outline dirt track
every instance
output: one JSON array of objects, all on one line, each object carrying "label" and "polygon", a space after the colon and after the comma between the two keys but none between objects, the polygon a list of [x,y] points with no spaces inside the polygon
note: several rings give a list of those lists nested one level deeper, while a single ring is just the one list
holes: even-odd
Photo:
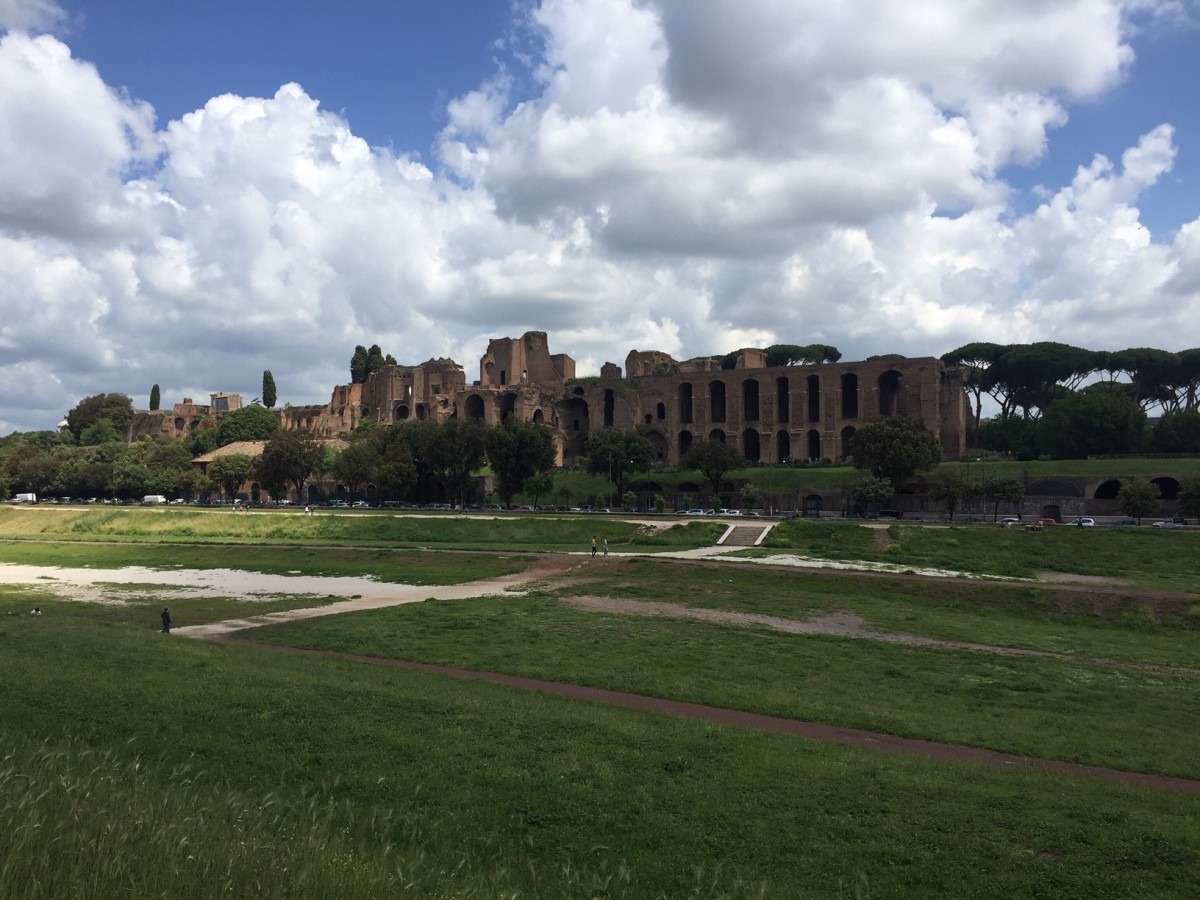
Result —
[{"label": "dirt track", "polygon": [[1097,778],[1114,784],[1147,788],[1200,797],[1200,780],[1132,772],[1042,758],[1022,756],[960,745],[905,738],[889,734],[842,727],[566,683],[408,661],[263,644],[220,637],[212,640],[223,645],[317,657],[338,658],[366,664],[398,668],[484,682],[584,701],[731,726],[778,733],[877,751],[949,762],[995,766],[1015,771],[1039,770],[1076,777]]}]

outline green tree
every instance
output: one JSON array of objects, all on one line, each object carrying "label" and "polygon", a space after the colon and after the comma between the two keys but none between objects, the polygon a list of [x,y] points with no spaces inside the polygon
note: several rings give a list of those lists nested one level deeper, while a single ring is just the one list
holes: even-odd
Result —
[{"label": "green tree", "polygon": [[1200,409],[1180,409],[1165,413],[1151,431],[1149,438],[1152,451],[1162,453],[1200,453]]},{"label": "green tree", "polygon": [[174,494],[179,492],[179,476],[192,469],[192,458],[186,442],[182,439],[163,436],[142,439],[128,449],[130,454],[144,463],[149,472],[145,485],[146,493]]},{"label": "green tree", "polygon": [[193,468],[179,474],[177,484],[183,498],[189,501],[193,499],[206,496],[211,492],[213,484],[212,479],[197,469]]},{"label": "green tree", "polygon": [[246,441],[269,440],[275,436],[279,430],[278,420],[272,411],[258,404],[252,404],[232,411],[223,415],[217,429],[217,445],[222,446],[238,441]]},{"label": "green tree", "polygon": [[417,487],[421,488],[422,479],[432,479],[448,501],[465,502],[470,480],[483,465],[486,457],[484,425],[474,422],[452,419],[441,425],[427,420],[407,423],[398,427],[398,433],[409,441],[417,471]]},{"label": "green tree", "polygon": [[258,479],[270,490],[283,491],[289,485],[293,487],[296,499],[302,503],[305,498],[304,487],[307,481],[321,466],[324,455],[324,446],[308,432],[302,431],[283,430],[277,432],[266,444],[257,466]]},{"label": "green tree", "polygon": [[978,479],[972,478],[963,466],[941,466],[932,472],[928,480],[927,494],[932,501],[942,504],[952,523],[956,511],[960,506],[981,494],[981,486]]},{"label": "green tree", "polygon": [[116,428],[109,418],[99,418],[83,429],[79,441],[81,445],[90,446],[124,441],[124,437]]},{"label": "green tree", "polygon": [[524,484],[524,492],[532,497],[532,503],[537,506],[542,496],[549,496],[554,487],[554,479],[552,473],[546,469],[534,473],[527,478]]},{"label": "green tree", "polygon": [[487,430],[485,441],[488,462],[496,478],[496,489],[506,507],[511,504],[513,496],[524,487],[533,475],[550,470],[555,464],[556,453],[553,432],[544,425],[517,421],[510,415],[501,425]]},{"label": "green tree", "polygon": [[119,432],[124,433],[132,423],[133,413],[132,401],[128,395],[116,393],[87,396],[67,413],[67,427],[77,442],[85,428],[102,418],[107,418]]},{"label": "green tree", "polygon": [[693,443],[680,460],[680,468],[697,470],[708,481],[715,506],[720,489],[721,482],[727,473],[746,465],[746,459],[735,447],[722,441],[710,440]]},{"label": "green tree", "polygon": [[740,494],[741,508],[747,510],[752,510],[756,508],[761,498],[761,493],[753,484],[747,483],[741,487]]},{"label": "green tree", "polygon": [[398,428],[379,429],[371,437],[378,447],[377,482],[382,492],[397,500],[407,497],[416,481],[417,473],[409,445],[402,439]]},{"label": "green tree", "polygon": [[850,442],[850,449],[856,468],[865,469],[878,477],[888,478],[896,489],[917,471],[932,470],[942,459],[942,451],[937,439],[921,420],[898,416],[888,416],[865,424],[856,431]]},{"label": "green tree", "polygon": [[147,483],[151,473],[145,462],[134,454],[127,453],[114,462],[108,488],[114,495],[129,498],[136,498],[144,495],[147,491]]},{"label": "green tree", "polygon": [[1008,413],[983,422],[979,428],[978,437],[979,446],[985,449],[1011,454],[1014,458],[1025,461],[1037,459],[1040,454],[1038,428],[1037,423],[1014,413]]},{"label": "green tree", "polygon": [[25,457],[16,468],[14,481],[18,490],[33,492],[40,495],[46,493],[58,479],[63,463],[62,458],[50,451],[37,448],[34,453]]},{"label": "green tree", "polygon": [[264,407],[271,409],[276,405],[277,395],[275,381],[270,370],[264,370],[262,378],[262,386],[261,399]]},{"label": "green tree", "polygon": [[1086,458],[1090,455],[1130,453],[1140,450],[1146,425],[1146,412],[1130,398],[1112,390],[1100,389],[1079,392],[1055,401],[1047,408],[1038,425],[1039,442],[1043,450],[1056,459]]},{"label": "green tree", "polygon": [[997,521],[1000,503],[1005,503],[1018,508],[1025,495],[1024,485],[1020,478],[1009,476],[996,476],[988,472],[981,481],[981,494],[985,500],[993,505],[993,522]]},{"label": "green tree", "polygon": [[607,428],[592,434],[585,447],[587,472],[596,475],[606,475],[618,497],[624,493],[626,478],[634,472],[646,469],[654,458],[653,447],[646,438],[636,432],[613,428]]},{"label": "green tree", "polygon": [[356,345],[350,364],[351,378],[351,384],[360,384],[365,383],[368,372],[368,353],[366,348],[361,345]]},{"label": "green tree", "polygon": [[240,486],[254,476],[257,468],[257,461],[253,456],[246,454],[228,454],[215,457],[207,466],[206,474],[212,483],[222,486],[225,501],[232,501],[236,495]]},{"label": "green tree", "polygon": [[1180,511],[1187,516],[1200,517],[1200,478],[1188,478],[1181,482],[1177,498]]},{"label": "green tree", "polygon": [[1116,499],[1120,507],[1125,514],[1135,518],[1140,525],[1142,517],[1149,515],[1157,510],[1161,501],[1161,492],[1158,486],[1149,481],[1139,479],[1123,482],[1118,491]]},{"label": "green tree", "polygon": [[1003,345],[985,342],[975,342],[960,347],[943,355],[941,359],[946,365],[962,369],[964,390],[970,399],[972,414],[969,439],[971,446],[979,446],[982,406],[982,396],[989,390],[989,369],[1003,350]]},{"label": "green tree", "polygon": [[988,367],[986,381],[987,391],[1001,406],[1000,415],[1011,415],[1018,411],[1026,418],[1036,420],[1051,402],[1076,388],[1103,363],[1103,357],[1092,351],[1054,342],[1041,342],[1032,344],[1004,345]]},{"label": "green tree", "polygon": [[861,515],[873,510],[877,510],[890,504],[895,494],[895,487],[889,479],[872,475],[864,475],[857,478],[851,485],[848,491],[847,496],[852,508],[857,514]]},{"label": "green tree", "polygon": [[253,478],[257,463],[253,456],[246,454],[229,454],[220,456],[208,464],[208,472],[205,473],[214,484],[221,485],[226,500],[232,500],[238,493],[238,488],[247,481]]},{"label": "green tree", "polygon": [[765,362],[768,367],[783,366],[810,365],[837,362],[841,357],[840,351],[830,345],[812,344],[804,346],[785,344],[774,344],[765,349]]},{"label": "green tree", "polygon": [[161,398],[159,385],[157,383],[152,386],[149,397],[149,411],[157,411],[160,407]]},{"label": "green tree", "polygon": [[335,477],[346,486],[352,497],[357,498],[365,487],[376,480],[380,461],[379,450],[376,441],[360,439],[353,442],[336,456],[332,466],[332,471]]}]

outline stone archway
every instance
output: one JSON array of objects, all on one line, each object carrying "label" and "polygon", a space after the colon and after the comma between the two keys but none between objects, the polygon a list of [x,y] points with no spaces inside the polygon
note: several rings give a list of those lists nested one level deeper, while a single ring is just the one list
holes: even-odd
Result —
[{"label": "stone archway", "polygon": [[757,430],[753,429],[746,429],[742,435],[742,446],[744,455],[749,462],[757,462],[761,461],[761,447],[760,436]]},{"label": "stone archway", "polygon": [[1150,483],[1155,485],[1159,488],[1162,500],[1167,501],[1172,501],[1177,500],[1180,487],[1179,483],[1175,478],[1167,476],[1161,476],[1150,479]]},{"label": "stone archway", "polygon": [[817,430],[813,429],[807,432],[806,437],[806,455],[809,461],[816,461],[822,458],[821,438],[820,434]]}]

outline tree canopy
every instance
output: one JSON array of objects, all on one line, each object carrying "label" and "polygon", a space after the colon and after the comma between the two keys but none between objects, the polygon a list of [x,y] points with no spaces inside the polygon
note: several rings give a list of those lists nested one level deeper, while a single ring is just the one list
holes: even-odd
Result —
[{"label": "tree canopy", "polygon": [[257,471],[259,479],[271,492],[279,492],[289,484],[293,487],[298,498],[304,499],[304,484],[321,466],[324,456],[324,446],[308,432],[287,430],[276,432],[267,443],[259,460]]},{"label": "tree canopy", "polygon": [[131,398],[127,395],[118,393],[108,393],[86,397],[67,413],[67,427],[77,442],[85,429],[100,419],[107,419],[118,432],[125,433],[133,420],[133,410]]},{"label": "tree canopy", "polygon": [[1137,520],[1139,524],[1142,518],[1155,512],[1161,501],[1161,492],[1159,487],[1152,482],[1140,479],[1134,479],[1122,483],[1118,490],[1116,500],[1123,512]]},{"label": "tree canopy", "polygon": [[609,479],[618,495],[623,495],[626,480],[630,473],[646,469],[654,459],[654,451],[649,441],[635,431],[612,428],[607,428],[592,434],[587,443],[585,450],[587,457],[587,471],[596,475],[603,475]]},{"label": "tree canopy", "polygon": [[1057,459],[1084,458],[1094,454],[1135,452],[1140,449],[1146,424],[1146,413],[1133,399],[1111,390],[1077,392],[1050,404],[1038,425],[1039,443],[1042,450]]},{"label": "tree canopy", "polygon": [[261,400],[264,407],[271,409],[275,406],[277,399],[277,394],[275,382],[272,374],[270,370],[264,370],[262,378],[262,387]]},{"label": "tree canopy", "polygon": [[356,345],[350,364],[352,384],[358,384],[365,383],[370,375],[380,370],[386,365],[397,365],[396,359],[389,354],[385,355],[378,344],[373,344],[369,349],[361,345]]},{"label": "tree canopy", "polygon": [[680,459],[680,468],[697,470],[708,482],[714,498],[719,494],[722,479],[728,472],[745,466],[747,461],[744,455],[739,452],[735,446],[718,440],[695,442]]},{"label": "tree canopy", "polygon": [[278,420],[273,412],[265,407],[257,404],[252,404],[229,412],[223,415],[217,429],[217,445],[222,446],[238,441],[269,440],[279,431]]},{"label": "tree canopy", "polygon": [[898,416],[889,416],[865,424],[855,432],[850,441],[850,449],[856,468],[866,469],[876,476],[889,479],[896,488],[917,471],[930,470],[942,460],[942,449],[937,439],[921,420]]},{"label": "tree canopy", "polygon": [[505,505],[511,504],[513,496],[522,489],[533,475],[550,470],[554,466],[556,455],[553,432],[545,425],[519,422],[510,415],[500,426],[488,429],[486,433],[486,451],[489,464],[496,478],[497,490]]}]

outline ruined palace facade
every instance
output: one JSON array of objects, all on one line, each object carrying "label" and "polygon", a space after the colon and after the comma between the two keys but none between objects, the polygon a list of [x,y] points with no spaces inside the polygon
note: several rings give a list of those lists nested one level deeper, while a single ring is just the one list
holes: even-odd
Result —
[{"label": "ruined palace facade", "polygon": [[287,407],[279,411],[282,426],[330,438],[346,434],[364,420],[386,425],[416,420],[466,420],[495,425],[514,415],[518,421],[543,423],[555,430],[560,464],[582,457],[589,435],[606,428],[636,430],[650,441],[660,464],[673,466],[696,441],[719,440],[735,444],[749,461],[769,464],[805,460],[846,460],[854,431],[865,423],[884,416],[899,415],[921,419],[939,439],[949,459],[964,453],[968,416],[961,371],[931,357],[792,366],[767,366],[764,350],[741,350],[732,369],[721,368],[720,359],[705,357],[680,362],[659,351],[631,351],[622,367],[606,362],[599,377],[575,378],[575,361],[565,354],[551,354],[545,332],[528,332],[520,338],[493,339],[479,364],[479,378],[468,383],[463,369],[450,359],[437,359],[413,366],[387,366],[369,376],[364,385],[339,385],[325,406]]}]

